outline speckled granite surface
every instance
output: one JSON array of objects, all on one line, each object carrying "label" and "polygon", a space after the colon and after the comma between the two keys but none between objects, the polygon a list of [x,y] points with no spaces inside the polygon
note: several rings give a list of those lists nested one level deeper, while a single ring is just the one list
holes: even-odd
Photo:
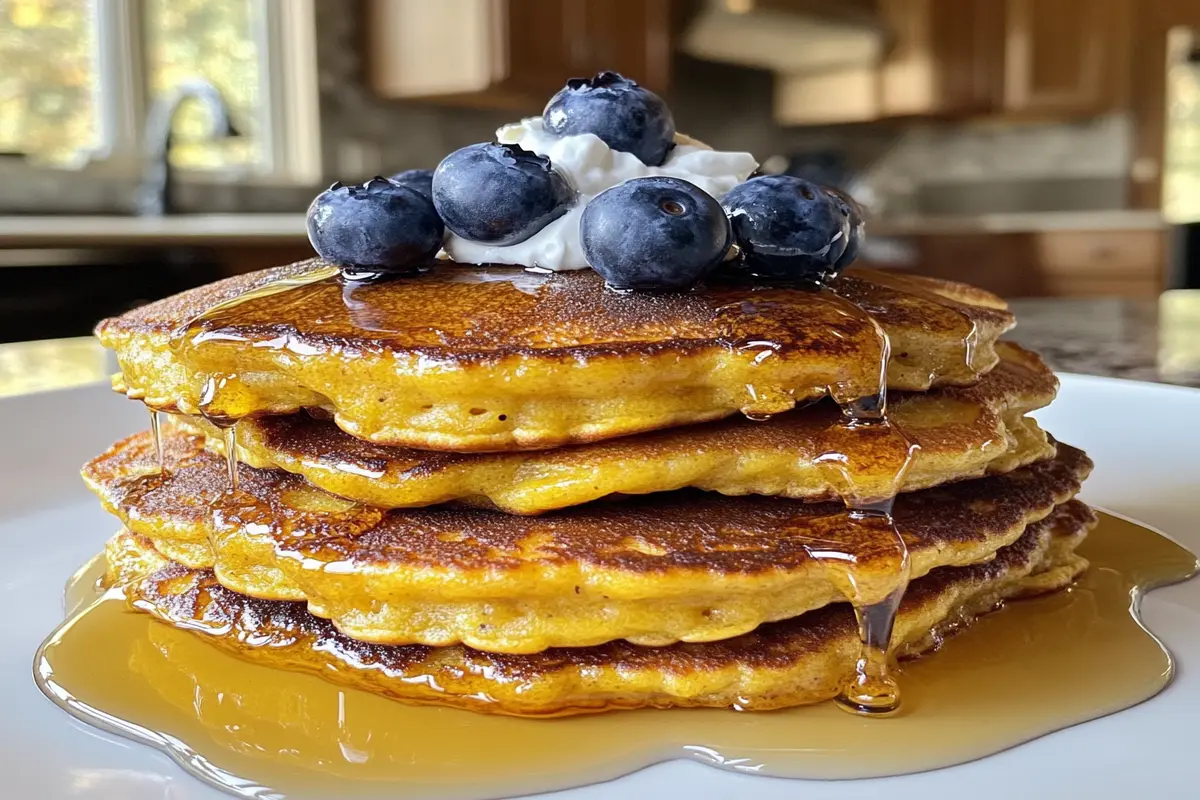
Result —
[{"label": "speckled granite surface", "polygon": [[1094,299],[1044,299],[1014,300],[1010,304],[1018,318],[1018,327],[1007,337],[1040,353],[1052,367],[1058,371],[1180,384],[1200,387],[1200,291],[1167,291],[1157,301],[1110,298]]}]

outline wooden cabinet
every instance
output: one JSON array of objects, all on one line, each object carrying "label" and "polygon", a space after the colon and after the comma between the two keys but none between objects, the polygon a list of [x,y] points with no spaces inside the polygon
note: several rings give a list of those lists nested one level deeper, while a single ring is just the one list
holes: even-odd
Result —
[{"label": "wooden cabinet", "polygon": [[932,277],[964,281],[1006,297],[1093,296],[1156,297],[1164,287],[1166,232],[1154,229],[1110,230],[1061,230],[995,233],[925,234],[911,238],[917,254],[910,271]]},{"label": "wooden cabinet", "polygon": [[947,117],[1001,116],[1055,118],[1086,116],[1126,106],[1129,99],[1132,0],[878,0],[878,12],[892,33],[892,44],[883,62],[833,74],[779,76],[777,88],[777,118],[784,124],[854,122],[913,116]]},{"label": "wooden cabinet", "polygon": [[1003,97],[1003,110],[1015,113],[1049,114],[1057,116],[1101,112],[1124,104],[1127,92],[1131,39],[1129,14],[1132,5],[1126,0],[1006,0]]},{"label": "wooden cabinet", "polygon": [[671,60],[671,0],[414,0],[367,0],[367,29],[368,81],[378,95],[398,99],[416,99],[453,105],[535,111],[570,77],[589,76],[603,69],[614,69],[660,93],[668,88]]},{"label": "wooden cabinet", "polygon": [[835,70],[797,76],[777,76],[775,84],[774,117],[776,122],[783,125],[819,125],[874,121],[882,117],[879,87],[879,74],[874,68],[861,67]]},{"label": "wooden cabinet", "polygon": [[977,2],[970,0],[883,0],[880,9],[895,36],[894,47],[881,68],[881,115],[885,117],[916,116],[961,116],[988,112],[992,107],[999,83],[994,66],[1002,53],[996,32],[1003,19],[1002,10],[995,1]]},{"label": "wooden cabinet", "polygon": [[891,45],[882,63],[822,73],[778,77],[775,115],[783,124],[812,124],[865,121],[912,116],[965,116],[987,113],[994,107],[1001,79],[995,67],[1003,57],[1001,31],[1004,15],[1001,0],[879,0],[877,7],[880,18],[890,31]]}]

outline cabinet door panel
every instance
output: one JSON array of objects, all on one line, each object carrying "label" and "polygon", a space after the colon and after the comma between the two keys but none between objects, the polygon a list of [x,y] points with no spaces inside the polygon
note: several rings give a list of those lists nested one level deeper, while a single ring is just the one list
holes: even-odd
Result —
[{"label": "cabinet door panel", "polygon": [[963,116],[991,112],[1002,92],[1003,7],[994,0],[881,0],[880,11],[894,38],[893,46],[881,69],[881,109],[884,116]]},{"label": "cabinet door panel", "polygon": [[607,68],[622,72],[660,93],[667,91],[670,77],[672,0],[375,0],[366,0],[369,81],[379,95],[394,98],[414,98],[454,105],[510,109],[524,113],[537,112],[569,77],[589,76]]},{"label": "cabinet door panel", "polygon": [[571,76],[572,43],[570,39],[572,18],[569,7],[575,0],[501,0],[496,4],[507,7],[507,13],[500,17],[496,53],[505,63],[503,86],[507,90],[535,96],[543,95],[547,98]]},{"label": "cabinet door panel", "polygon": [[1123,0],[1006,0],[1005,95],[1006,110],[1017,112],[1088,113],[1103,111],[1117,103],[1123,94],[1124,70],[1127,63],[1127,3]]},{"label": "cabinet door panel", "polygon": [[657,92],[664,92],[668,89],[671,59],[671,0],[565,0],[572,18],[572,66],[578,75],[591,75],[602,70],[617,71]]}]

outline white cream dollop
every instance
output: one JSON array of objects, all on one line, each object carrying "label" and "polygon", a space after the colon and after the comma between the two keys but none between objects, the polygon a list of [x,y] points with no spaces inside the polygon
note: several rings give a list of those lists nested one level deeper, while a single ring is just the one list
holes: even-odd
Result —
[{"label": "white cream dollop", "polygon": [[456,262],[474,264],[494,263],[534,267],[556,271],[584,269],[588,266],[580,241],[579,224],[585,206],[598,193],[633,178],[652,176],[671,176],[689,181],[717,199],[748,177],[759,166],[751,153],[717,151],[680,133],[675,136],[676,144],[660,167],[648,166],[632,154],[612,149],[593,133],[561,137],[545,131],[540,116],[499,128],[496,139],[502,143],[514,144],[550,159],[553,166],[564,175],[578,193],[576,202],[567,213],[550,223],[531,238],[513,245],[497,246],[470,241],[448,231],[443,248]]}]

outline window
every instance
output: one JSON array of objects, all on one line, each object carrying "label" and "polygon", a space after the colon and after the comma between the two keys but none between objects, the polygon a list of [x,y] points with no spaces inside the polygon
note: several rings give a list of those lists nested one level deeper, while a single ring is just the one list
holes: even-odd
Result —
[{"label": "window", "polygon": [[66,165],[77,164],[101,146],[96,101],[98,80],[96,28],[91,0],[0,0],[0,119],[0,153],[6,155],[27,155],[43,161]]},{"label": "window", "polygon": [[1175,223],[1200,221],[1200,33],[1187,28],[1171,29],[1168,42],[1167,105],[1163,171],[1163,212],[1166,220]]},{"label": "window", "polygon": [[320,174],[312,0],[0,0],[0,157],[23,156],[30,164],[128,174],[138,169],[142,152],[152,144],[144,140],[147,111],[182,83],[201,77],[219,88],[238,133],[236,137],[208,140],[204,106],[186,100],[173,120],[172,166],[199,176],[233,179],[249,176],[287,182],[313,182]]},{"label": "window", "polygon": [[222,141],[203,141],[206,125],[201,108],[196,105],[182,108],[175,119],[173,133],[179,141],[170,153],[175,167],[182,168],[215,168],[250,165],[265,159],[259,121],[263,107],[260,86],[263,57],[257,32],[264,22],[255,18],[262,5],[249,0],[143,0],[145,19],[145,52],[147,80],[152,97],[165,95],[182,82],[195,77],[205,77],[219,88],[231,110],[239,135]]}]

